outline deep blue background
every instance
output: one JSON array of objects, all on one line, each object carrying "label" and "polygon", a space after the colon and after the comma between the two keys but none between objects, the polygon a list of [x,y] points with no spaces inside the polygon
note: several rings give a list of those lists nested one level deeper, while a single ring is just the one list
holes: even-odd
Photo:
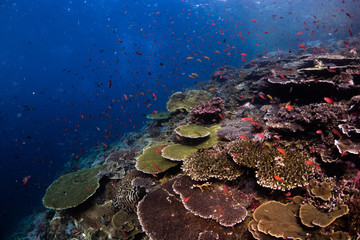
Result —
[{"label": "deep blue background", "polygon": [[[257,55],[272,51],[298,50],[299,43],[312,45],[313,41],[320,40],[324,42],[349,37],[348,28],[355,34],[359,31],[359,1],[302,1],[298,4],[287,1],[252,1],[248,0],[212,1],[161,0],[157,1],[74,1],[23,0],[19,1],[2,1],[0,5],[0,116],[1,135],[0,168],[0,202],[1,234],[9,233],[16,230],[17,224],[21,218],[42,207],[41,200],[47,187],[63,170],[64,164],[76,155],[86,155],[88,150],[101,142],[110,144],[118,139],[124,133],[139,130],[147,119],[143,116],[155,110],[165,110],[165,104],[172,91],[181,91],[197,82],[208,80],[212,72],[218,67],[226,64],[238,67],[244,64],[240,53],[246,53],[245,62],[250,61]],[[28,185],[22,186],[21,181],[26,175],[32,175]],[[194,72],[201,76],[195,80],[187,76]],[[108,138],[104,139],[109,129],[113,134]],[[347,17],[346,12],[350,13],[354,18]],[[157,96],[156,101],[152,94]]]}]

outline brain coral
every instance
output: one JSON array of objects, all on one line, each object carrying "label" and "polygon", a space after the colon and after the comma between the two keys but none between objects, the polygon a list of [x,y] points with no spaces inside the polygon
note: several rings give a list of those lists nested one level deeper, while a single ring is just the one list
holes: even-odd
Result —
[{"label": "brain coral", "polygon": [[99,180],[96,176],[101,167],[91,168],[63,175],[52,183],[48,188],[45,195],[43,199],[43,203],[45,207],[52,209],[60,210],[70,208],[77,206],[82,203],[94,194],[100,185]]}]

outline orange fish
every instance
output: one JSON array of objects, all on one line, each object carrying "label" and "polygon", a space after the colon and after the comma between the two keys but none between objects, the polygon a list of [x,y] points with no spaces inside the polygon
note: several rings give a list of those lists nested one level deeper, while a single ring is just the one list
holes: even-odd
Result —
[{"label": "orange fish", "polygon": [[300,47],[304,49],[306,49],[306,46],[302,45],[304,44],[299,44],[299,48]]},{"label": "orange fish", "polygon": [[249,122],[253,122],[255,121],[251,118],[249,117],[245,117],[240,119],[244,121],[245,120],[251,121]]},{"label": "orange fish", "polygon": [[156,93],[152,93],[153,96],[156,102],[157,98],[155,94]]},{"label": "orange fish", "polygon": [[277,148],[278,151],[285,156],[286,156],[286,152],[281,148]]},{"label": "orange fish", "polygon": [[332,104],[334,104],[334,100],[332,100],[332,99],[328,97],[324,97],[324,99],[327,103]]},{"label": "orange fish", "polygon": [[193,57],[187,57],[187,59],[193,59]]},{"label": "orange fish", "polygon": [[311,161],[306,160],[305,163],[308,165],[316,167],[316,168],[320,168],[321,167],[317,164]]},{"label": "orange fish", "polygon": [[257,133],[258,136],[264,139],[266,139],[264,135],[260,133]]},{"label": "orange fish", "polygon": [[203,56],[204,59],[210,60],[210,58],[206,56]]},{"label": "orange fish", "polygon": [[291,111],[294,111],[294,109],[291,105],[287,104],[286,103],[285,108]]},{"label": "orange fish", "polygon": [[297,35],[300,35],[304,32],[298,32]]},{"label": "orange fish", "polygon": [[274,138],[278,139],[279,140],[280,140],[280,136],[276,135],[274,135]]},{"label": "orange fish", "polygon": [[255,19],[251,19],[251,21],[256,22],[258,21]]},{"label": "orange fish", "polygon": [[186,198],[184,200],[183,199],[184,203],[188,202],[191,197],[191,194],[190,196]]},{"label": "orange fish", "polygon": [[224,119],[223,115],[219,113],[220,114],[218,114],[221,119],[224,120]]},{"label": "orange fish", "polygon": [[277,181],[281,181],[282,182],[283,181],[282,178],[277,175],[274,175],[274,177]]},{"label": "orange fish", "polygon": [[207,90],[209,91],[213,91],[217,88],[216,87],[212,87]]},{"label": "orange fish", "polygon": [[224,214],[222,209],[220,205],[219,204],[217,205],[220,212],[222,216],[223,218],[224,216]]},{"label": "orange fish", "polygon": [[217,50],[213,52],[216,53],[220,54],[221,53]]},{"label": "orange fish", "polygon": [[241,138],[244,140],[248,140],[248,138],[244,135],[240,135],[240,139]]}]

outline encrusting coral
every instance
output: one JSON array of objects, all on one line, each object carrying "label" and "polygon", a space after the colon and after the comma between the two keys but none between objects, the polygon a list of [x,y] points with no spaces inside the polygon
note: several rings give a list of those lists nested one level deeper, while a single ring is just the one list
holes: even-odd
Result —
[{"label": "encrusting coral", "polygon": [[332,187],[335,183],[331,181],[325,181],[321,182],[314,180],[316,179],[311,179],[307,187],[310,194],[315,197],[319,198],[325,201],[329,201],[332,196]]},{"label": "encrusting coral", "polygon": [[251,221],[248,225],[249,230],[252,234],[254,238],[259,239],[265,239],[260,237],[262,233],[263,234],[278,238],[283,238],[305,240],[308,234],[308,232],[300,225],[299,225],[297,216],[300,206],[302,199],[300,196],[296,196],[291,203],[285,204],[275,201],[270,201],[263,204],[254,211],[253,216],[254,220]]},{"label": "encrusting coral", "polygon": [[316,227],[314,226],[326,227],[330,225],[335,219],[340,217],[348,213],[349,209],[347,205],[343,205],[338,209],[334,211],[330,212],[324,212],[320,211],[314,206],[310,204],[305,204],[300,206],[299,215],[300,218],[302,223],[303,224],[308,227]]}]

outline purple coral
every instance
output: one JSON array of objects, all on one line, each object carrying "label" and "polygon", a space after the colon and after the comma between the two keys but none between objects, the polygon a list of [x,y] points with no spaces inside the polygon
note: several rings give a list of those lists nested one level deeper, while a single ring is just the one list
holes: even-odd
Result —
[{"label": "purple coral", "polygon": [[221,118],[223,118],[221,114],[224,109],[224,101],[222,98],[218,97],[214,97],[209,101],[204,102],[193,108],[190,114],[192,122],[196,122],[199,121],[202,123],[206,123],[219,122]]}]

